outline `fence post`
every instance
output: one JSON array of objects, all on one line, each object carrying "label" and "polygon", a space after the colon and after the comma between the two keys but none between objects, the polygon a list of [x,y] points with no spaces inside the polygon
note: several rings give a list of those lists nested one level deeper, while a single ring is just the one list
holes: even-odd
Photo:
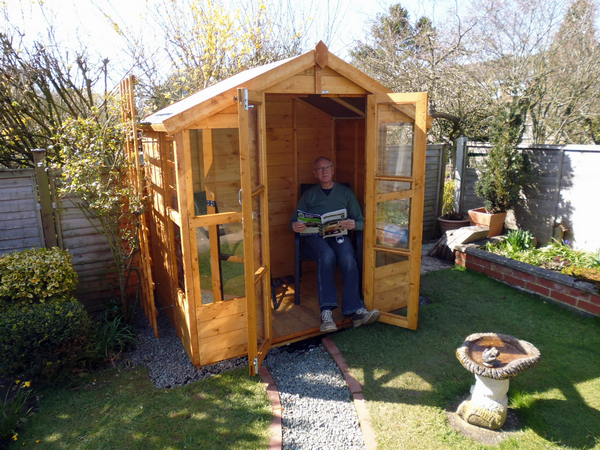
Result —
[{"label": "fence post", "polygon": [[54,220],[53,210],[50,192],[48,175],[46,171],[45,162],[46,149],[33,149],[32,151],[34,159],[38,193],[41,209],[42,223],[44,232],[45,244],[47,248],[57,247],[57,243],[56,230]]},{"label": "fence post", "polygon": [[457,139],[455,177],[454,208],[456,212],[463,213],[461,212],[464,196],[464,191],[463,186],[467,157],[467,147],[468,137],[462,136]]}]

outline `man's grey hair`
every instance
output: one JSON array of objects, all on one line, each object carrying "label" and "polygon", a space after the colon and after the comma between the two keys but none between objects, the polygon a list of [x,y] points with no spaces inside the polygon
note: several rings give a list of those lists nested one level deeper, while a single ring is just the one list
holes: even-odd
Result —
[{"label": "man's grey hair", "polygon": [[318,163],[318,162],[323,161],[328,161],[333,167],[333,161],[327,157],[321,156],[314,161],[313,166],[313,170],[315,170]]}]

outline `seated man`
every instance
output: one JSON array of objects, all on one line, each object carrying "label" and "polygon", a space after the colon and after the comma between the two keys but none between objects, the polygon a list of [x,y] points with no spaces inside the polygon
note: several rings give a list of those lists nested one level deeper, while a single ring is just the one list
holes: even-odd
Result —
[{"label": "seated man", "polygon": [[[325,238],[315,235],[308,235],[304,238],[304,251],[318,263],[318,296],[321,313],[321,332],[336,332],[337,327],[332,317],[332,310],[337,307],[337,295],[334,274],[336,264],[340,267],[343,283],[342,306],[342,315],[352,316],[352,322],[355,327],[375,322],[381,314],[376,310],[368,311],[360,297],[359,290],[359,276],[352,244],[348,238],[343,236]],[[346,208],[348,219],[341,221],[341,226],[349,230],[357,229],[362,231],[364,224],[363,215],[357,200],[351,189],[333,181],[334,169],[332,161],[325,157],[320,157],[314,162],[313,172],[319,183],[305,192],[298,204],[290,223],[291,228],[296,234],[306,229],[306,225],[298,220],[297,210],[313,213],[322,214]]]}]

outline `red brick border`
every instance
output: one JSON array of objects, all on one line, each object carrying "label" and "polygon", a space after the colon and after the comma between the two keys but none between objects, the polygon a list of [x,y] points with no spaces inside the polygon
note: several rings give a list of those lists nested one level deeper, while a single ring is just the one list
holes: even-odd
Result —
[{"label": "red brick border", "polygon": [[330,337],[323,337],[322,343],[334,360],[340,369],[344,377],[353,396],[354,402],[365,444],[366,450],[377,450],[377,441],[375,432],[366,401],[362,392],[362,387],[350,371],[348,366],[340,351]]},{"label": "red brick border", "polygon": [[259,368],[259,374],[265,384],[268,397],[269,398],[274,416],[270,425],[270,440],[268,450],[282,450],[282,408],[277,387],[273,379],[268,370],[264,365]]},{"label": "red brick border", "polygon": [[592,284],[579,281],[569,276],[506,258],[468,246],[463,246],[455,251],[455,264],[486,275],[499,281],[549,299],[560,304],[566,305],[579,311],[594,315],[600,316],[600,297]]}]

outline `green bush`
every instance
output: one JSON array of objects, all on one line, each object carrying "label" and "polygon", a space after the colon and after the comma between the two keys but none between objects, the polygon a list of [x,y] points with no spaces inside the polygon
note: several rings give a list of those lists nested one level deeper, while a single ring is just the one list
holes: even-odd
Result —
[{"label": "green bush", "polygon": [[442,216],[453,213],[454,211],[454,205],[455,183],[455,179],[446,179],[444,185],[443,193],[443,197]]},{"label": "green bush", "polygon": [[67,252],[58,248],[47,249],[41,248],[9,253],[0,257],[0,307],[10,303],[42,303],[52,298],[61,298],[68,297],[77,285],[77,275],[72,266],[72,256]]},{"label": "green bush", "polygon": [[61,300],[55,299],[51,302],[11,305],[0,313],[0,375],[8,377],[25,377],[54,379],[73,366],[83,353],[88,350],[94,331],[93,323],[81,304],[76,299],[69,298]]}]

